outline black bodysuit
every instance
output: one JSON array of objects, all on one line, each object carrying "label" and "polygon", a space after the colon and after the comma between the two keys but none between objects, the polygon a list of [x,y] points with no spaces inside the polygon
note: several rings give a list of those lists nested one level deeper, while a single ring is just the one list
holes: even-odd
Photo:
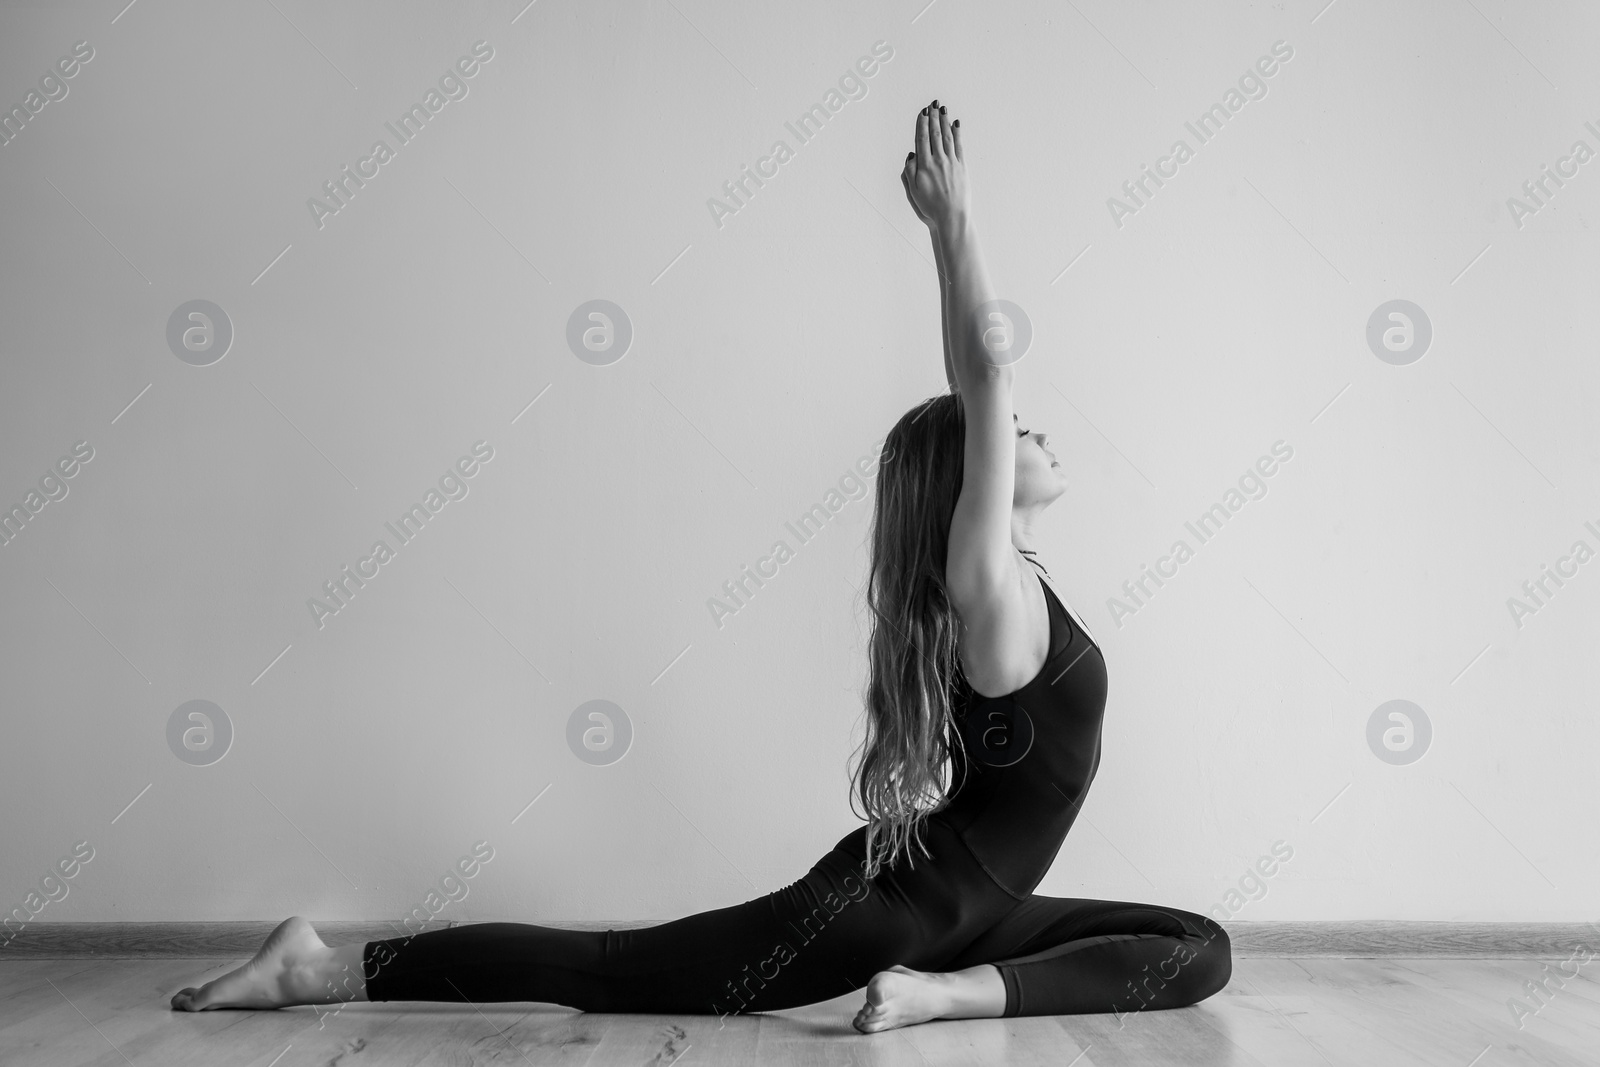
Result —
[{"label": "black bodysuit", "polygon": [[812,1003],[861,989],[875,973],[898,963],[922,971],[949,971],[993,963],[1005,982],[1007,1016],[1151,1010],[1191,1005],[1223,988],[1232,972],[1228,937],[1214,921],[1192,913],[1148,904],[1036,896],[1031,891],[1048,871],[1098,769],[1107,678],[1101,652],[1042,581],[1050,617],[1050,651],[1038,676],[1007,698],[982,698],[960,683],[953,703],[966,754],[958,745],[948,801],[925,822],[924,840],[932,857],[904,860],[864,880],[865,826],[848,834],[799,881],[759,899],[645,928],[579,932],[515,923],[482,923],[367,943],[364,953],[367,998],[376,1001],[549,1002],[589,1011],[688,1014],[768,1011]]}]

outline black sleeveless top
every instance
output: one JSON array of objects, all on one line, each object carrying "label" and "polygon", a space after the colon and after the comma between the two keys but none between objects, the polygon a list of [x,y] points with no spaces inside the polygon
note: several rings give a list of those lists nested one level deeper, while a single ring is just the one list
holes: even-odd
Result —
[{"label": "black sleeveless top", "polygon": [[1101,650],[1074,621],[1049,586],[1041,580],[1050,619],[1049,653],[1042,668],[1032,681],[1008,696],[989,698],[976,694],[959,674],[951,699],[960,742],[952,738],[952,780],[945,805],[933,815],[951,827],[994,881],[1011,895],[1024,900],[1047,872],[1075,818],[1100,763],[1102,721],[1107,690],[1107,675]]}]

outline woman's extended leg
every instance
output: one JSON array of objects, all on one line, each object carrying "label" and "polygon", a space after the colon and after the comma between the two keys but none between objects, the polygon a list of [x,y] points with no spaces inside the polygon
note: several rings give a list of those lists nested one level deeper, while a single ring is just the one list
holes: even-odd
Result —
[{"label": "woman's extended leg", "polygon": [[[829,999],[865,987],[875,974],[897,964],[929,969],[948,959],[1017,906],[996,886],[947,826],[930,822],[927,843],[933,857],[886,870],[869,883],[860,878],[865,829],[853,831],[799,881],[766,897],[638,930],[576,931],[513,923],[482,923],[329,950],[314,938],[299,950],[301,965],[286,969],[322,980],[297,982],[298,999],[273,999],[282,982],[263,990],[238,983],[173,1000],[177,1008],[268,1007],[339,1000],[526,1001],[556,1003],[588,1011],[717,1014],[775,1010]],[[270,961],[270,940],[256,960],[235,972],[285,970]],[[339,960],[322,954],[358,951],[354,973],[337,972]]]},{"label": "woman's extended leg", "polygon": [[870,1032],[932,1019],[1129,1012],[1183,1007],[1207,998],[1225,986],[1232,972],[1228,934],[1214,920],[1182,910],[1150,904],[1036,896],[1028,898],[933,974],[896,967],[873,977],[856,1027]]},{"label": "woman's extended leg", "polygon": [[366,959],[367,995],[371,1000],[530,1001],[558,1003],[588,1011],[717,1014],[776,1010],[826,1000],[864,987],[877,972],[899,963],[926,968],[950,957],[1016,906],[994,885],[952,831],[940,824],[930,826],[926,841],[934,858],[895,866],[868,883],[861,878],[865,829],[855,830],[798,882],[765,897],[643,929],[598,931],[560,930],[514,923],[487,923],[368,944]]}]

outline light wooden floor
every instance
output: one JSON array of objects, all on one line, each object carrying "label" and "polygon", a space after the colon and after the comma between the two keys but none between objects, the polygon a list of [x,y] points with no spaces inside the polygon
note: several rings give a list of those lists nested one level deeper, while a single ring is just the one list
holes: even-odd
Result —
[{"label": "light wooden floor", "polygon": [[1424,959],[1238,958],[1229,988],[1198,1007],[1124,1017],[1091,1016],[938,1022],[874,1036],[858,1035],[848,1024],[860,1001],[857,996],[761,1017],[727,1018],[589,1015],[544,1005],[354,1004],[320,1025],[310,1007],[273,1012],[171,1013],[166,1004],[173,991],[237,965],[240,960],[45,960],[0,962],[0,1065],[122,1065],[280,1067],[445,1064],[603,1065],[713,1067],[725,1064],[1048,1065],[1066,1067],[1241,1065],[1247,1067],[1434,1065],[1441,1067],[1592,1067],[1600,1063],[1600,985],[1586,967],[1518,1030],[1507,1005],[1526,979],[1540,977],[1540,960]]}]

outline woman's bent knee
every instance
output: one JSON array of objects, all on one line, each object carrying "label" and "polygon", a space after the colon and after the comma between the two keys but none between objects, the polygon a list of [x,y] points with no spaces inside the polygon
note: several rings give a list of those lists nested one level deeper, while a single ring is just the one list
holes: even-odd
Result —
[{"label": "woman's bent knee", "polygon": [[1225,988],[1231,978],[1232,966],[1231,943],[1226,931],[1212,920],[1203,919],[1199,935],[1183,938],[1183,947],[1188,950],[1187,959],[1181,950],[1177,955],[1180,961],[1179,989],[1175,990],[1181,1003],[1173,1006],[1183,1006],[1204,1000]]}]

